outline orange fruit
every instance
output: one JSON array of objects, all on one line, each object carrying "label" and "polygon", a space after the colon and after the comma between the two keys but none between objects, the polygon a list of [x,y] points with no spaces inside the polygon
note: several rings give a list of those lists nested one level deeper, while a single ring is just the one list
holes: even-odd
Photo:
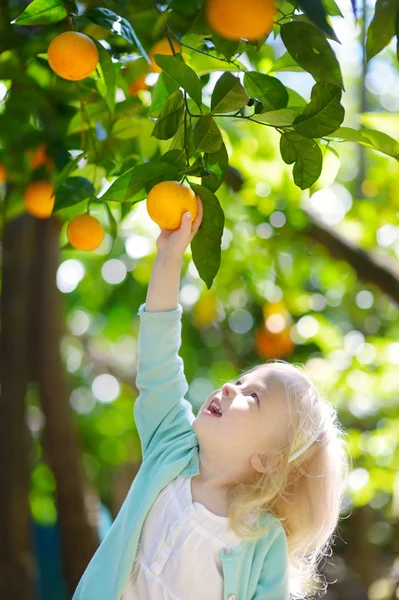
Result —
[{"label": "orange fruit", "polygon": [[36,149],[30,149],[26,152],[29,159],[31,169],[34,170],[44,165],[46,165],[48,171],[54,170],[54,163],[53,159],[47,156],[47,150],[46,143],[42,142]]},{"label": "orange fruit", "polygon": [[68,225],[67,230],[67,237],[72,246],[80,250],[88,250],[86,251],[95,250],[102,243],[104,236],[104,229],[97,219],[88,214],[82,214],[84,215],[79,215],[72,219]]},{"label": "orange fruit", "polygon": [[6,181],[7,172],[6,171],[5,165],[2,163],[0,163],[0,183],[2,183]]},{"label": "orange fruit", "polygon": [[196,326],[200,328],[204,327],[208,327],[217,319],[218,315],[218,307],[217,298],[215,292],[211,290],[208,290],[204,292],[196,303],[193,310],[193,319]]},{"label": "orange fruit", "polygon": [[145,81],[146,77],[146,73],[142,73],[144,74],[140,75],[129,85],[128,90],[130,95],[133,95],[140,91],[144,90],[148,88],[148,86]]},{"label": "orange fruit", "polygon": [[50,66],[56,74],[65,79],[75,81],[83,79],[92,73],[97,67],[99,60],[99,56],[97,48],[94,42],[86,35],[79,32],[67,31],[54,38],[48,48],[48,59]]},{"label": "orange fruit", "polygon": [[35,217],[44,219],[50,217],[54,206],[55,198],[53,191],[54,187],[51,182],[44,180],[38,180],[30,183],[27,187],[24,194],[24,203],[26,211]]},{"label": "orange fruit", "polygon": [[294,351],[294,344],[290,336],[290,327],[287,327],[278,333],[272,333],[263,325],[257,329],[255,336],[255,350],[260,357],[265,359],[276,358],[281,358],[289,356]]},{"label": "orange fruit", "polygon": [[[157,65],[154,59],[154,55],[157,54],[170,55],[174,55],[171,48],[167,37],[164,37],[153,45],[149,52],[149,57],[151,60],[153,68],[153,71],[157,72],[161,72],[162,69]],[[176,53],[179,53],[181,49],[180,43],[176,40],[172,40],[172,44],[174,48]]]},{"label": "orange fruit", "polygon": [[175,181],[164,181],[154,186],[150,191],[147,198],[147,210],[150,217],[162,229],[176,230],[180,228],[182,218],[185,212],[191,211],[193,222],[198,212],[198,202],[194,193],[190,187]]},{"label": "orange fruit", "polygon": [[209,24],[212,29],[223,38],[231,40],[238,40],[244,38],[250,41],[255,41],[270,32],[273,26],[273,20],[277,11],[273,0],[207,0],[206,5],[206,17]]}]

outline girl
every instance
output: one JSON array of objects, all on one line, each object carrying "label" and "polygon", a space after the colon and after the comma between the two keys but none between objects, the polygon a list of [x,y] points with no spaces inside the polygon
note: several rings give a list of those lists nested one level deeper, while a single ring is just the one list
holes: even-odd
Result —
[{"label": "girl", "polygon": [[179,283],[183,254],[201,224],[203,213],[202,201],[198,198],[199,211],[195,221],[184,217],[178,231],[162,230],[157,240],[158,253],[154,264],[145,304],[139,307],[140,325],[137,382],[139,394],[134,406],[135,421],[141,439],[143,460],[123,505],[111,528],[86,569],[72,600],[285,600],[303,597],[320,587],[316,569],[318,560],[326,554],[339,518],[347,466],[346,453],[334,410],[319,394],[308,377],[301,369],[283,361],[271,361],[251,369],[210,394],[195,418],[191,405],[185,398],[188,388],[180,356],[182,307],[178,302]]}]

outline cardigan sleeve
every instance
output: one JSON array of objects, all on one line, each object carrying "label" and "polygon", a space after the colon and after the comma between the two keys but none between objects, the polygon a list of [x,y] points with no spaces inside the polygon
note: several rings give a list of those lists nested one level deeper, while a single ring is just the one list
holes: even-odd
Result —
[{"label": "cardigan sleeve", "polygon": [[195,417],[191,405],[184,397],[188,389],[188,385],[185,377],[183,361],[178,353],[181,345],[181,325],[182,305],[178,305],[177,309],[163,312],[145,312],[145,303],[139,307],[140,325],[138,344],[138,357],[136,383],[139,393],[134,405],[134,415],[137,429],[141,440],[143,457],[144,458],[151,443],[156,443],[156,433],[165,437],[167,430],[173,429],[173,437],[193,431],[191,425]]},{"label": "cardigan sleeve", "polygon": [[257,585],[255,594],[251,600],[289,600],[288,559],[288,555],[286,534],[282,525],[277,529],[277,533],[269,549],[263,564],[260,578]]}]

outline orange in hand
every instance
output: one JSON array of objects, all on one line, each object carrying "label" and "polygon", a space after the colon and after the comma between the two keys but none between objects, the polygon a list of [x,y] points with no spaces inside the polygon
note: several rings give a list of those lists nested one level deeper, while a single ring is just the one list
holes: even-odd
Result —
[{"label": "orange in hand", "polygon": [[95,43],[86,35],[78,32],[68,31],[57,36],[51,43],[48,48],[48,59],[50,66],[56,74],[65,79],[75,81],[83,79],[92,73],[97,67],[99,60],[99,55]]},{"label": "orange in hand", "polygon": [[55,198],[53,194],[54,185],[50,182],[45,180],[39,180],[30,183],[27,187],[24,194],[24,203],[26,211],[35,217],[44,219],[50,217],[54,206]]},{"label": "orange in hand", "polygon": [[80,250],[92,251],[99,247],[103,240],[104,236],[104,229],[97,219],[88,214],[84,214],[77,216],[70,221],[67,228],[67,237],[72,246]]},{"label": "orange in hand", "polygon": [[273,26],[273,20],[277,11],[273,0],[207,0],[206,5],[206,17],[209,24],[212,29],[223,38],[231,40],[238,40],[244,38],[250,41],[255,41],[270,32]]},{"label": "orange in hand", "polygon": [[185,212],[191,212],[192,216],[191,220],[194,221],[198,212],[198,203],[195,194],[191,188],[186,185],[173,181],[164,181],[154,186],[150,191],[147,198],[147,210],[150,217],[161,229],[176,230],[180,228],[182,218]]}]

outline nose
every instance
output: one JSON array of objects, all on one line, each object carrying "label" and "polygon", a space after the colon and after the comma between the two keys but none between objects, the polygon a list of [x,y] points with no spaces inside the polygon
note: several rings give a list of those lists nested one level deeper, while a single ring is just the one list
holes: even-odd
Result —
[{"label": "nose", "polygon": [[231,383],[227,383],[223,385],[222,390],[223,395],[231,399],[233,397],[234,393],[234,388]]}]

